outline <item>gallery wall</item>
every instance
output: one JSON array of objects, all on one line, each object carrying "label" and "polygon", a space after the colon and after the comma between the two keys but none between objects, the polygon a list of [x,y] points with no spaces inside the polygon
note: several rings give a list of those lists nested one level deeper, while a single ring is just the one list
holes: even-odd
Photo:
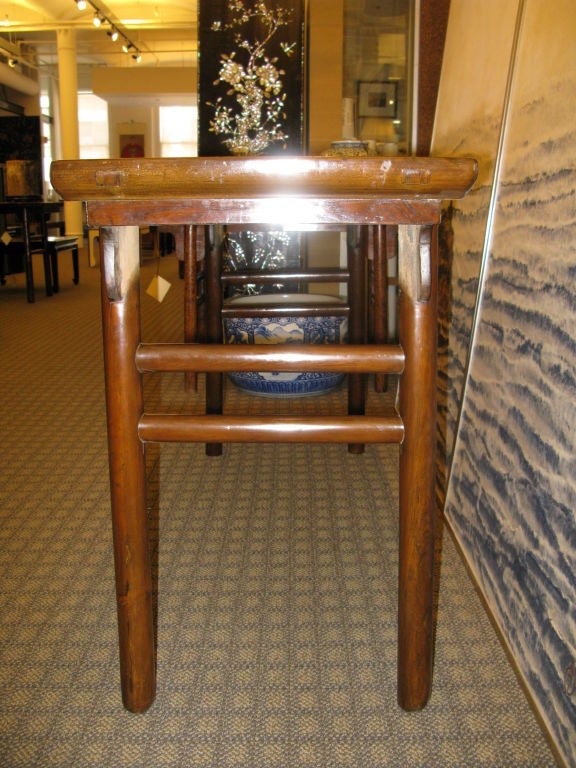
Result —
[{"label": "gallery wall", "polygon": [[576,123],[574,116],[576,72],[576,6],[572,0],[483,0],[452,0],[432,153],[478,156],[482,171],[477,188],[463,204],[449,210],[449,289],[452,301],[445,319],[446,352],[444,387],[446,464],[450,466],[444,512],[543,724],[565,764],[576,766],[576,373]]}]

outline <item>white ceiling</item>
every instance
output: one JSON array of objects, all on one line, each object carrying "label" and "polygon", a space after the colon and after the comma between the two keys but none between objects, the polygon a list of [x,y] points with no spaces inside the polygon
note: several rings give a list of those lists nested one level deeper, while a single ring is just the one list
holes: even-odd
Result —
[{"label": "white ceiling", "polygon": [[[93,67],[191,67],[197,64],[197,0],[90,0],[86,10],[79,12],[75,0],[0,0],[0,78],[10,74],[7,65],[10,58],[15,58],[19,61],[12,75],[32,75],[23,64],[39,70],[40,79],[44,75],[57,77],[57,29],[75,29],[79,86],[85,88],[91,87]],[[345,28],[373,31],[375,18],[392,30],[392,22],[401,21],[405,26],[410,0],[345,0]],[[136,63],[130,54],[122,52],[121,41],[113,42],[107,33],[111,26],[105,22],[98,30],[93,26],[94,5],[112,24],[136,46],[141,54],[141,63]]]},{"label": "white ceiling", "polygon": [[121,43],[112,41],[106,33],[111,27],[105,23],[97,30],[93,24],[94,10],[89,4],[86,10],[79,11],[74,0],[3,0],[0,4],[0,50],[4,47],[6,54],[20,54],[27,59],[31,48],[36,57],[36,67],[51,69],[57,64],[57,29],[73,28],[76,32],[77,59],[80,68],[97,66],[189,66],[196,63],[197,40],[197,0],[90,0],[114,26],[140,50],[143,60],[137,65],[128,54],[122,52]]}]

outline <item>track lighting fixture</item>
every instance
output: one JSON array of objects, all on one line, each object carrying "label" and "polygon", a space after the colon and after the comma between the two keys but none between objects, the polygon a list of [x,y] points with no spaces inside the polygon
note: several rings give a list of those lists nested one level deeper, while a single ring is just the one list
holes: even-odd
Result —
[{"label": "track lighting fixture", "polygon": [[[79,11],[83,11],[89,6],[94,10],[93,23],[97,29],[103,24],[107,24],[111,28],[106,32],[114,43],[119,39],[120,34],[110,19],[103,13],[94,0],[74,0]],[[132,52],[132,58],[139,64],[142,57],[138,48],[123,34],[123,39],[122,50],[126,53]]]}]

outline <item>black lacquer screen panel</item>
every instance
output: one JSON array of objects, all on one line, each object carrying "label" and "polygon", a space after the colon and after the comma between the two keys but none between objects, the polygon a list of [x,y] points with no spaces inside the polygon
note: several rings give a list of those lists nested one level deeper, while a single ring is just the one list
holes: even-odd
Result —
[{"label": "black lacquer screen panel", "polygon": [[227,135],[218,135],[210,130],[210,124],[214,117],[217,100],[221,96],[222,104],[236,112],[240,109],[236,93],[228,93],[231,87],[218,80],[222,62],[222,54],[229,57],[234,53],[232,61],[240,63],[246,60],[247,53],[237,42],[236,35],[247,41],[262,40],[266,33],[266,28],[259,16],[251,17],[246,23],[228,28],[234,18],[238,19],[244,9],[249,12],[263,3],[271,12],[281,9],[285,12],[286,24],[280,27],[266,46],[266,56],[281,73],[282,91],[285,96],[281,120],[281,130],[286,136],[285,141],[272,141],[261,154],[303,154],[305,150],[305,123],[304,116],[305,94],[305,0],[265,0],[261,3],[256,0],[241,2],[234,0],[198,0],[198,155],[203,156],[219,156],[232,154],[230,148],[224,141]]}]

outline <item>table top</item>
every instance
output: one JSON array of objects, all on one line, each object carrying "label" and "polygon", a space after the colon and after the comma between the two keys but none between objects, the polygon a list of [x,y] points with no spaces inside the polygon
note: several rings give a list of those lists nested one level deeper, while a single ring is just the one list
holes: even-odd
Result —
[{"label": "table top", "polygon": [[87,205],[87,220],[90,225],[112,225],[210,223],[276,223],[290,225],[301,223],[391,223],[400,221],[430,223],[438,220],[440,201],[463,197],[475,181],[477,174],[477,161],[467,158],[367,157],[362,158],[249,156],[245,157],[150,158],[56,161],[51,166],[51,183],[64,200],[84,201]]},{"label": "table top", "polygon": [[293,194],[309,198],[321,196],[342,197],[360,196],[450,199],[464,196],[476,179],[477,162],[468,158],[370,157],[362,158],[293,157],[223,157],[83,160],[55,161],[51,168],[51,180],[55,189],[65,200],[130,199],[155,197],[176,198],[202,197],[217,198],[235,197],[240,194],[245,197]]},{"label": "table top", "polygon": [[9,201],[0,201],[0,213],[19,213],[25,210],[49,213],[61,211],[63,208],[63,201],[25,200],[11,200]]}]

